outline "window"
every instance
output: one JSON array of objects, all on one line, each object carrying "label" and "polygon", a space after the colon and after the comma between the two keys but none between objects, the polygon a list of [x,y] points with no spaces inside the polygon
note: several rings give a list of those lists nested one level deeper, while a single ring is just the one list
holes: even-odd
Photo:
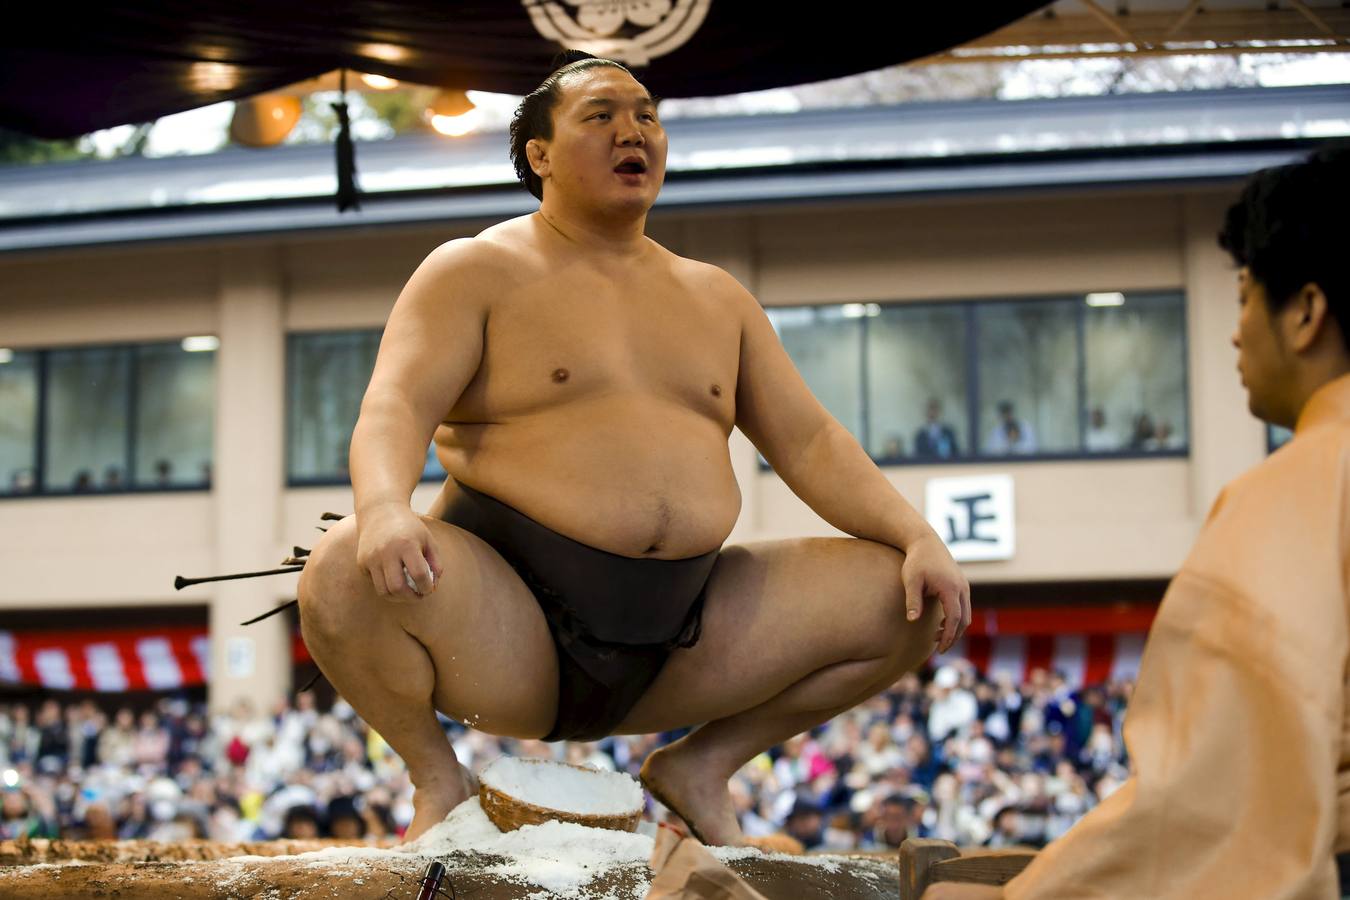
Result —
[{"label": "window", "polygon": [[127,471],[131,372],[131,349],[126,347],[97,347],[49,352],[47,361],[46,422],[44,441],[43,490],[47,492],[125,490],[129,482]]},{"label": "window", "polygon": [[1266,428],[1267,432],[1267,442],[1268,452],[1272,453],[1281,447],[1291,439],[1293,435],[1293,431],[1284,427],[1267,424]]},{"label": "window", "polygon": [[[209,487],[213,439],[215,371],[213,337],[199,337],[163,343],[17,351],[0,349],[0,496],[108,492]],[[203,345],[206,352],[188,352]]]},{"label": "window", "polygon": [[896,460],[906,457],[929,461],[955,458],[970,452],[968,393],[969,389],[966,358],[967,314],[962,304],[936,306],[889,305],[877,307],[879,313],[867,319],[866,369],[869,418],[868,453],[878,460]]},{"label": "window", "polygon": [[372,373],[380,339],[379,331],[300,334],[290,336],[288,359],[288,475],[293,482],[348,479],[348,449],[363,395]]},{"label": "window", "polygon": [[[364,394],[372,374],[381,336],[378,330],[293,334],[288,339],[287,471],[290,484],[322,484],[343,483],[349,481],[348,460],[349,446]],[[447,476],[437,460],[432,445],[428,450],[422,474],[423,480],[440,480]]]},{"label": "window", "polygon": [[1087,411],[1083,449],[1088,452],[1152,452],[1184,449],[1188,443],[1186,394],[1184,306],[1178,295],[1112,295],[1109,305],[1091,305],[1084,310],[1085,324]]},{"label": "window", "polygon": [[1078,450],[1078,398],[1079,350],[1077,340],[1076,309],[1069,303],[1051,301],[986,304],[977,308],[977,366],[980,398],[979,417],[980,449],[989,456],[1071,453]]},{"label": "window", "polygon": [[1185,298],[1179,293],[1113,293],[1021,300],[780,307],[767,310],[789,356],[821,403],[852,432],[875,460],[892,463],[1118,455],[1176,455],[1188,452]]},{"label": "window", "polygon": [[148,488],[203,487],[210,485],[214,426],[215,354],[212,348],[186,349],[194,344],[166,344],[137,348],[136,360],[135,486]]},{"label": "window", "polygon": [[868,309],[862,303],[844,306],[776,308],[766,310],[785,349],[817,398],[834,417],[857,438],[863,440],[862,374],[859,364],[862,335],[862,321]]},{"label": "window", "polygon": [[0,494],[28,494],[36,491],[38,407],[38,353],[0,348]]}]

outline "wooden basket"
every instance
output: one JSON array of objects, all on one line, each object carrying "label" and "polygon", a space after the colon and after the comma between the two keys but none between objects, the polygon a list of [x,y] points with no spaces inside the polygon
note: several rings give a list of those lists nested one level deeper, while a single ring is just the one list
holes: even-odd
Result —
[{"label": "wooden basket", "polygon": [[[627,814],[583,814],[537,806],[491,787],[480,779],[479,790],[480,805],[487,816],[502,832],[512,831],[526,825],[537,825],[556,820],[591,827],[635,833],[642,814],[641,807]],[[565,763],[535,760],[521,760],[529,763],[553,765],[565,765],[601,776],[605,774],[597,770]]]}]

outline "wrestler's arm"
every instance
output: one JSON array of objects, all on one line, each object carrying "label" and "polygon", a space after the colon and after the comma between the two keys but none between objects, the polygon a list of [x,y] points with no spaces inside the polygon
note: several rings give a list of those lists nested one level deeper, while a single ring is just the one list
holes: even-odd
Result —
[{"label": "wrestler's arm", "polygon": [[[481,360],[487,309],[487,274],[483,256],[491,251],[470,239],[445,243],[430,254],[409,279],[389,316],[352,438],[349,459],[359,537],[358,560],[382,596],[408,598],[429,591],[440,574],[429,532],[410,507],[411,495],[423,472],[426,450],[436,430],[476,372]],[[404,567],[417,584],[416,592],[405,583]]]},{"label": "wrestler's arm", "polygon": [[946,614],[939,647],[947,649],[970,622],[969,585],[936,533],[884,476],[856,440],[814,397],[791,361],[759,303],[724,272],[727,296],[741,317],[741,346],[736,398],[736,423],[795,494],[830,524],[848,534],[893,546],[906,553],[905,584],[910,619],[918,618],[924,597],[938,597]]}]

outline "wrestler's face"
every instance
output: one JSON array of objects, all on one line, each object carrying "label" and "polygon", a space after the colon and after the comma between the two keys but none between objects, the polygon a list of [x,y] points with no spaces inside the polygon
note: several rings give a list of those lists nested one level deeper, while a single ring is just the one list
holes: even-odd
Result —
[{"label": "wrestler's face", "polygon": [[1288,410],[1285,396],[1290,379],[1291,354],[1281,331],[1280,313],[1272,313],[1265,286],[1243,266],[1238,275],[1239,314],[1237,326],[1231,338],[1233,345],[1239,352],[1237,365],[1243,387],[1247,390],[1249,408],[1253,415],[1267,422],[1292,427],[1294,414]]},{"label": "wrestler's face", "polygon": [[647,90],[629,74],[611,66],[600,66],[565,77],[559,85],[560,97],[553,111],[553,138],[530,141],[530,162],[543,181],[545,200],[552,205],[632,209],[646,212],[654,203],[664,180],[667,149],[666,135],[658,119],[655,103]]}]

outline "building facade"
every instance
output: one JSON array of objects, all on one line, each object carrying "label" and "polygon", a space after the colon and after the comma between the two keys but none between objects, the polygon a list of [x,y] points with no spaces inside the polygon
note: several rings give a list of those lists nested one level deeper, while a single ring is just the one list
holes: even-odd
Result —
[{"label": "building facade", "polygon": [[[1115,653],[1137,653],[1140,615],[1180,565],[1221,486],[1269,452],[1268,430],[1248,414],[1229,339],[1236,320],[1235,274],[1214,235],[1246,172],[1297,156],[1325,137],[1350,133],[1350,100],[1330,89],[1300,89],[1092,104],[942,104],[933,109],[829,114],[818,119],[671,123],[672,175],[648,232],[674,252],[724,267],[762,302],[811,388],[863,444],[898,489],[958,543],[998,543],[998,550],[963,554],[984,618],[963,650],[990,666],[1015,643],[1024,665],[1054,638],[1050,661],[1101,667],[1099,634],[1131,636]],[[108,185],[83,185],[69,166],[0,177],[0,366],[0,626],[0,677],[57,686],[166,687],[205,678],[216,709],[244,696],[264,706],[293,688],[294,622],[281,615],[247,627],[238,624],[293,597],[295,575],[173,588],[174,576],[265,570],[316,538],[321,513],[351,511],[344,452],[383,323],[405,279],[433,247],[529,209],[529,197],[491,170],[476,184],[372,190],[362,214],[338,217],[321,191],[293,200],[250,198],[242,185],[258,166],[317,168],[319,157],[299,147],[280,162],[137,160],[93,172]],[[729,446],[744,502],[730,542],[832,533],[734,432]],[[442,179],[474,171],[472,153],[391,148],[362,155],[371,183],[390,183],[409,153]],[[156,207],[136,195],[231,165],[238,172]],[[829,142],[856,149],[891,140],[870,158],[829,163]],[[60,195],[96,195],[86,210],[43,208]],[[426,507],[438,486],[431,458],[413,506]],[[121,621],[164,640],[128,644]],[[991,610],[1034,622],[1000,632]],[[682,138],[708,150],[677,157]],[[57,655],[33,643],[30,632],[46,634]],[[505,154],[496,135],[480,151]]]}]

